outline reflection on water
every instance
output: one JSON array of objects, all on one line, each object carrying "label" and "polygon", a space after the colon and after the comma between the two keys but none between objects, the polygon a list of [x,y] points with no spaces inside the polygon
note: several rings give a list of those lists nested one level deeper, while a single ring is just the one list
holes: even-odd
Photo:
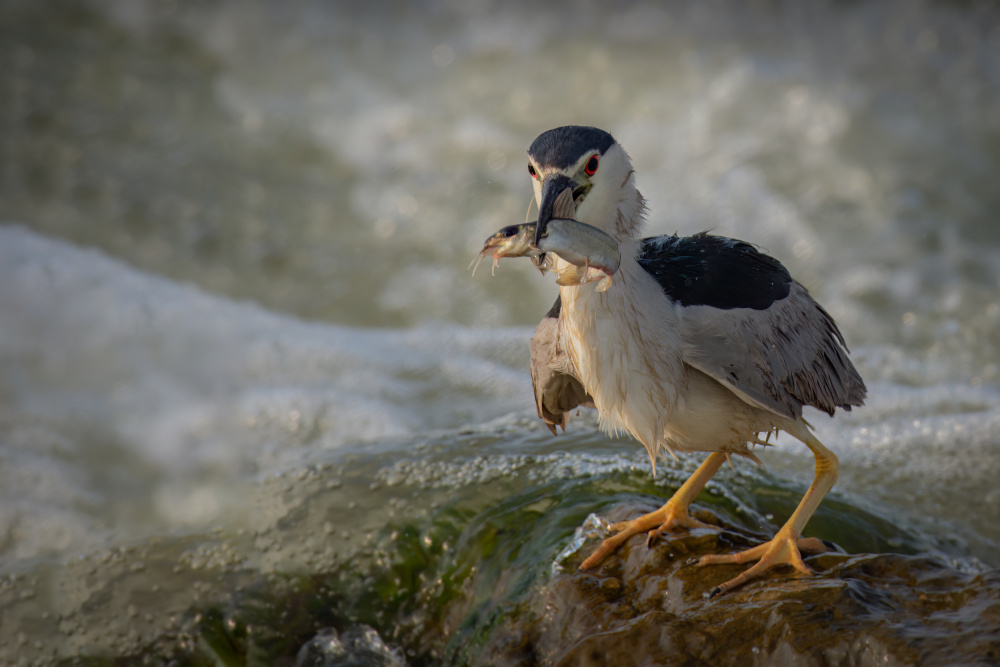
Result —
[{"label": "reflection on water", "polygon": [[[836,532],[851,550],[928,553],[970,573],[997,567],[1000,406],[1000,191],[995,186],[1000,167],[1000,23],[993,8],[909,2],[770,5],[719,2],[660,7],[637,3],[569,8],[548,2],[523,15],[490,3],[191,3],[121,0],[78,4],[14,1],[0,5],[0,367],[0,632],[3,658],[135,653],[155,639],[175,647],[198,609],[258,588],[276,596],[281,575],[345,575],[360,544],[414,545],[392,527],[405,516],[445,542],[464,533],[490,503],[538,502],[581,485],[587,492],[533,520],[538,565],[545,571],[590,512],[606,512],[633,495],[667,493],[675,476],[653,482],[634,443],[608,440],[585,415],[555,440],[533,417],[525,340],[555,292],[525,261],[504,260],[494,277],[465,269],[489,232],[523,219],[531,195],[523,151],[539,131],[571,122],[610,129],[631,154],[650,206],[650,233],[713,231],[753,241],[783,261],[839,321],[872,396],[866,408],[833,420],[814,415],[819,436],[841,455],[843,474],[815,529]],[[767,458],[769,477],[729,472],[702,503],[748,526],[768,524],[758,484],[792,496],[809,482],[812,462],[785,439]],[[342,633],[362,622],[388,635],[406,595],[386,589],[391,563],[340,589],[321,619]],[[431,561],[417,556],[402,569],[415,577],[435,575]],[[412,652],[418,626],[411,617],[394,636]],[[344,611],[368,598],[377,583],[384,597],[365,613]],[[450,582],[460,589],[469,564],[456,556]],[[513,579],[542,576],[524,559]]]}]

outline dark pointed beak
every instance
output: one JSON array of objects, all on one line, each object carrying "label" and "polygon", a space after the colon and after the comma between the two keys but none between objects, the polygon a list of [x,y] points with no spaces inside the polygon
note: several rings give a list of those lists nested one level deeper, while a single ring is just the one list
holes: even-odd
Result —
[{"label": "dark pointed beak", "polygon": [[553,205],[557,197],[567,188],[572,189],[576,188],[578,184],[570,178],[560,174],[554,174],[545,177],[542,183],[542,194],[534,242],[536,246],[546,234],[546,226],[552,218]]}]

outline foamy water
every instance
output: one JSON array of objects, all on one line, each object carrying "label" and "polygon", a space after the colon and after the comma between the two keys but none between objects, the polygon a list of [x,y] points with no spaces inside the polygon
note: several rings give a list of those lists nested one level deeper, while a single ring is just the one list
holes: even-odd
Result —
[{"label": "foamy water", "polygon": [[[119,547],[185,540],[192,553],[213,544],[213,531],[264,535],[319,494],[351,520],[330,529],[356,540],[383,524],[399,483],[419,488],[407,511],[432,506],[442,488],[471,488],[490,479],[588,475],[644,465],[638,444],[604,438],[585,414],[555,440],[534,419],[526,345],[534,324],[555,298],[555,286],[520,260],[471,276],[465,268],[487,234],[523,218],[531,194],[523,150],[539,132],[564,123],[594,124],[612,132],[630,153],[650,209],[648,233],[712,231],[752,241],[781,260],[839,322],[869,389],[868,404],[848,415],[808,415],[820,438],[841,455],[842,471],[833,496],[915,531],[924,547],[966,569],[1000,566],[1000,333],[999,171],[1000,29],[975,11],[918,3],[880,3],[755,12],[741,6],[535,8],[529,17],[475,3],[348,7],[216,4],[208,9],[123,1],[48,15],[25,2],[2,9],[9,78],[0,95],[5,112],[0,159],[0,568],[16,598],[33,579],[32,595],[7,609],[2,632],[25,632],[27,647],[42,635],[9,619],[76,614],[86,626],[86,600],[41,593],[51,565],[101,558]],[[265,571],[314,567],[302,554],[317,547],[303,527],[304,547],[280,550],[232,538],[237,561]],[[805,448],[784,438],[764,457],[773,476],[806,486],[813,464]],[[55,655],[115,644],[117,633],[89,643],[54,642]],[[365,482],[345,490],[352,460],[369,466]]]}]

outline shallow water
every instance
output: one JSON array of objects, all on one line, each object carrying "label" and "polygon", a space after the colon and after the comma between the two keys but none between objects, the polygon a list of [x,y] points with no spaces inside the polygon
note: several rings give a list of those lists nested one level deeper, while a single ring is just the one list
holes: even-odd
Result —
[{"label": "shallow water", "polygon": [[[359,9],[319,4],[119,2],[82,5],[6,2],[0,16],[0,266],[0,659],[46,661],[76,656],[188,655],[186,649],[229,655],[211,640],[210,610],[287,603],[305,580],[331,591],[265,656],[293,656],[318,628],[367,623],[409,661],[474,660],[447,642],[484,634],[488,590],[467,597],[476,555],[492,554],[509,601],[551,575],[552,563],[587,516],[669,493],[698,460],[668,461],[655,481],[638,444],[606,438],[586,413],[553,439],[533,414],[526,340],[556,291],[523,260],[469,276],[467,262],[496,228],[522,220],[531,194],[522,151],[539,132],[562,123],[593,124],[610,130],[630,152],[650,208],[649,233],[713,231],[750,240],[780,259],[839,322],[870,392],[866,407],[833,419],[811,413],[819,437],[842,457],[840,481],[810,527],[850,551],[926,554],[972,575],[1000,568],[1000,229],[995,218],[1000,206],[1000,22],[991,10],[922,3],[812,3],[808,9],[714,3],[659,9],[640,4],[569,11],[550,3],[521,16],[486,3],[370,3]],[[759,471],[743,463],[723,472],[698,502],[731,522],[772,532],[811,479],[812,460],[804,448],[784,436]],[[487,535],[492,511],[504,530]]]}]

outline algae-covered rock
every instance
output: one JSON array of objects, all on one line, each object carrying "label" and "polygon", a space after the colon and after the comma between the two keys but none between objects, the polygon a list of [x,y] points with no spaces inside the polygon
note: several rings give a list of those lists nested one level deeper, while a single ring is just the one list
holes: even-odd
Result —
[{"label": "algae-covered rock", "polygon": [[932,559],[918,556],[824,554],[805,559],[815,572],[812,576],[796,575],[791,568],[781,569],[717,598],[709,599],[707,593],[745,566],[687,566],[691,557],[748,548],[756,542],[729,531],[698,530],[673,536],[650,550],[638,535],[593,572],[570,571],[558,574],[539,588],[531,602],[496,629],[472,662],[503,665],[544,664],[587,665],[707,664],[860,665],[996,664],[1000,657],[1000,573],[966,575]]},{"label": "algae-covered rock", "polygon": [[[262,660],[288,659],[322,627],[371,626],[370,639],[411,664],[582,665],[710,664],[871,665],[995,664],[1000,658],[1000,572],[965,572],[928,553],[911,533],[836,499],[820,510],[816,524],[853,554],[831,552],[806,558],[816,574],[805,577],[784,566],[712,600],[707,594],[746,565],[693,566],[687,563],[701,555],[741,550],[764,541],[795,505],[796,492],[765,476],[753,476],[754,495],[746,493],[746,478],[731,474],[693,506],[697,518],[721,527],[677,532],[648,547],[643,536],[634,537],[592,572],[576,569],[599,539],[585,513],[608,487],[652,490],[637,475],[613,475],[590,478],[550,479],[490,498],[489,486],[452,491],[451,498],[426,519],[388,527],[381,540],[331,571],[290,578],[281,585],[262,585],[234,600],[222,623],[196,628],[192,645],[206,646],[212,633],[231,632],[233,640],[212,644],[239,647],[224,663],[252,653]],[[652,509],[657,497],[620,491],[611,496],[607,519],[621,520]],[[318,635],[300,657],[329,644],[327,635]],[[867,545],[884,553],[856,553]],[[908,554],[887,552],[889,542]]]},{"label": "algae-covered rock", "polygon": [[[2,608],[57,635],[70,630],[78,648],[57,647],[68,663],[78,657],[122,664],[235,665],[398,664],[423,665],[628,665],[632,664],[987,665],[1000,663],[1000,574],[965,557],[952,560],[924,534],[864,510],[836,493],[820,506],[806,534],[834,541],[845,550],[807,557],[816,574],[804,577],[783,566],[724,595],[709,599],[708,593],[746,566],[688,566],[696,556],[742,550],[768,539],[794,509],[804,489],[753,467],[721,471],[691,507],[696,518],[717,527],[672,533],[648,547],[643,535],[634,537],[592,571],[580,572],[577,566],[598,545],[605,522],[630,518],[655,508],[689,474],[696,461],[669,462],[655,481],[639,466],[615,454],[594,456],[568,467],[566,455],[478,457],[458,465],[436,462],[432,452],[419,459],[364,460],[323,474],[337,475],[332,487],[320,473],[302,478],[296,501],[269,527],[240,538],[221,536],[217,551],[195,550],[205,558],[177,558],[183,544],[147,544],[141,569],[96,560],[79,565],[102,576],[87,600],[86,619],[96,621],[116,616],[122,599],[135,600],[152,578],[165,589],[193,588],[193,600],[182,608],[160,593],[170,624],[159,624],[154,614],[128,617],[129,628],[149,628],[128,642],[100,643],[103,637],[71,625],[78,617],[32,616],[39,601],[13,586],[0,589]],[[386,485],[389,501],[343,512],[374,480]],[[343,523],[330,531],[325,526],[340,517]],[[257,563],[239,558],[261,553]]]}]

